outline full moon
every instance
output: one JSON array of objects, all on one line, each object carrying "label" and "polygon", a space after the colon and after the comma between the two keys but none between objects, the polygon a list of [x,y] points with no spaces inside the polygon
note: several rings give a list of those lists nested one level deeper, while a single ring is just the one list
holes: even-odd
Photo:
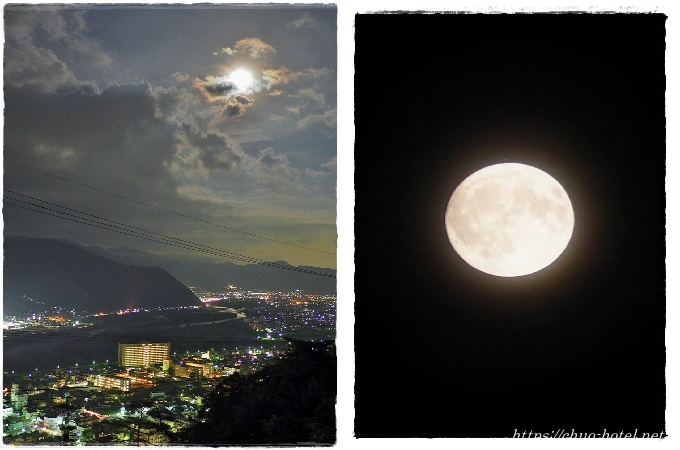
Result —
[{"label": "full moon", "polygon": [[526,165],[514,163],[505,163],[486,167],[468,176],[454,191],[449,201],[445,217],[446,230],[451,244],[460,257],[473,267],[488,274],[503,277],[514,277],[526,275],[539,271],[554,262],[565,249],[572,235],[574,220],[572,205],[565,190],[554,178],[539,169]]}]

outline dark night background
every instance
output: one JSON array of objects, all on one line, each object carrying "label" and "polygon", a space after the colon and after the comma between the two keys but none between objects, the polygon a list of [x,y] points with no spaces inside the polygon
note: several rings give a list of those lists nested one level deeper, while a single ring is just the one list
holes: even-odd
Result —
[{"label": "dark night background", "polygon": [[[357,437],[463,437],[467,436],[512,437],[515,429],[545,433],[562,429],[579,432],[662,432],[665,426],[665,88],[664,65],[666,16],[659,14],[526,14],[522,15],[378,14],[355,17],[355,365],[356,375],[355,432]],[[575,229],[568,248],[553,264],[534,274],[516,278],[491,277],[467,265],[452,249],[443,224],[449,195],[464,178],[484,166],[504,162],[527,163],[551,174],[569,194],[575,213]]]}]

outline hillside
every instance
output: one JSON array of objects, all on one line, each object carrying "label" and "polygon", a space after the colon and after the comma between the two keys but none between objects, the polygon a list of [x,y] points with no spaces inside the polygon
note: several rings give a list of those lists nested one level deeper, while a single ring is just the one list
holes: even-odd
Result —
[{"label": "hillside", "polygon": [[47,239],[21,239],[5,238],[4,244],[3,287],[3,304],[5,312],[24,309],[28,297],[44,303],[84,311],[112,311],[123,309],[200,305],[200,300],[184,285],[163,269],[156,267],[129,266],[59,241]]},{"label": "hillside", "polygon": [[[336,294],[336,278],[320,276],[256,264],[239,265],[229,262],[218,263],[200,262],[180,262],[134,249],[122,247],[117,247],[106,249],[99,247],[84,247],[89,251],[124,264],[142,266],[156,266],[162,268],[187,286],[199,286],[207,290],[219,290],[230,284],[246,289],[254,290],[287,292],[300,289],[313,294]],[[335,276],[336,271],[331,269],[307,266],[298,266],[299,269]],[[275,261],[279,265],[294,267],[283,261]]]},{"label": "hillside", "polygon": [[337,389],[337,362],[334,343],[293,341],[290,353],[276,364],[265,368],[252,375],[243,376],[237,375],[223,379],[207,397],[195,423],[177,436],[177,443],[209,446],[248,445],[333,445],[336,441],[336,421],[335,412]]}]

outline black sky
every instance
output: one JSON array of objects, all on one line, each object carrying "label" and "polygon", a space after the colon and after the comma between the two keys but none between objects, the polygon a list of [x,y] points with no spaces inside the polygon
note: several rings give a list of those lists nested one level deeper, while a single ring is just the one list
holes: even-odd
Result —
[{"label": "black sky", "polygon": [[[574,428],[576,432],[633,431],[661,432],[664,428],[665,306],[665,89],[664,66],[665,16],[658,14],[524,14],[470,15],[448,14],[377,14],[356,16],[355,279],[356,414],[355,431],[358,436],[512,436],[514,429],[547,432]],[[451,193],[464,178],[484,166],[504,162],[526,163],[545,171],[559,181],[570,196],[575,216],[574,234],[565,252],[548,268],[522,278],[498,278],[469,267],[451,248],[444,226],[444,213]]]}]

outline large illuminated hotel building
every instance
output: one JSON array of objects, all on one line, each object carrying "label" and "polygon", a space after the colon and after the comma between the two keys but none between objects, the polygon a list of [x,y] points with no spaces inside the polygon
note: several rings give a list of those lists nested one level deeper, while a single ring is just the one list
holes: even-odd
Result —
[{"label": "large illuminated hotel building", "polygon": [[142,343],[138,344],[119,344],[118,354],[118,358],[121,366],[126,367],[144,367],[163,362],[169,359],[170,343]]},{"label": "large illuminated hotel building", "polygon": [[95,375],[91,377],[91,380],[95,386],[105,389],[118,389],[125,392],[130,391],[132,384],[133,380],[129,377],[124,374],[102,374],[100,375]]},{"label": "large illuminated hotel building", "polygon": [[90,383],[95,386],[104,389],[116,389],[127,392],[136,387],[150,387],[155,386],[153,382],[145,378],[141,377],[132,376],[124,372],[122,373],[111,373],[92,375],[89,378]]}]

